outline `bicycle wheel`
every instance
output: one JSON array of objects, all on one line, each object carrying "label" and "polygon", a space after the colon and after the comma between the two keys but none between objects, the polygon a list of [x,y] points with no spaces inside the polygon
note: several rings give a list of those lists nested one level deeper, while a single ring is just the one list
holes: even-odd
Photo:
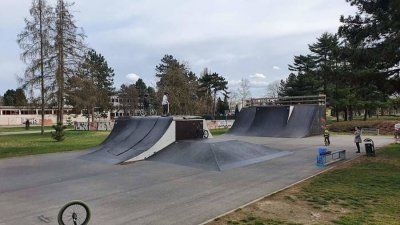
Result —
[{"label": "bicycle wheel", "polygon": [[207,139],[209,136],[209,134],[208,130],[203,130],[203,138]]},{"label": "bicycle wheel", "polygon": [[90,209],[89,208],[84,202],[75,200],[68,203],[61,208],[58,214],[58,221],[59,225],[87,225],[90,219],[91,215]]}]

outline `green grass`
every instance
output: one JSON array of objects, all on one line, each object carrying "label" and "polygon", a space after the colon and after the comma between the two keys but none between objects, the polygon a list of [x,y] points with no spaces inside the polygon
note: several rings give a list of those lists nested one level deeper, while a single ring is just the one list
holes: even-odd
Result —
[{"label": "green grass", "polygon": [[[288,190],[288,192],[294,195],[287,195],[284,190],[282,199],[291,205],[298,205],[293,208],[302,207],[307,204],[311,211],[317,214],[329,213],[330,216],[321,221],[312,222],[313,225],[321,224],[360,225],[400,225],[400,145],[392,144],[380,149],[375,157],[363,157],[358,161],[338,169],[332,170],[312,178],[308,183],[301,184],[300,189],[294,193]],[[291,225],[298,224],[288,213],[286,218],[277,218],[275,213],[270,214],[272,218],[264,216],[264,212],[268,212],[268,208],[261,207],[263,202],[238,210],[234,212],[226,218],[222,217],[215,221],[219,224],[236,225]],[[299,215],[309,217],[307,210],[304,215],[299,212]],[[263,201],[269,201],[273,196],[265,198]],[[293,210],[289,206],[287,209],[283,208],[280,210]]]},{"label": "green grass", "polygon": [[[0,132],[14,132],[31,131],[39,131],[41,130],[41,126],[36,126],[36,125],[34,126],[30,126],[29,130],[27,130],[26,131],[25,126],[11,127],[0,127]],[[53,126],[45,126],[44,129],[48,131],[49,130],[55,130],[51,127]],[[72,129],[75,127],[71,126],[68,126],[67,129]]]},{"label": "green grass", "polygon": [[334,205],[348,209],[350,213],[341,216],[332,222],[335,224],[351,225],[364,224],[400,224],[400,145],[391,145],[380,150],[377,158],[370,158],[355,164],[348,168],[340,169],[320,175],[307,186],[303,188],[299,198],[305,200],[315,208],[322,208]]},{"label": "green grass", "polygon": [[229,128],[218,128],[216,129],[210,129],[211,134],[214,136],[216,136],[224,134],[228,132],[229,130]]},{"label": "green grass", "polygon": [[50,153],[66,151],[80,150],[89,148],[97,145],[101,143],[108,135],[110,131],[66,131],[66,136],[65,140],[61,142],[57,142],[53,139],[51,137],[50,133],[45,133],[44,135],[38,134],[24,134],[10,135],[0,136],[0,158],[12,157],[30,155]]}]

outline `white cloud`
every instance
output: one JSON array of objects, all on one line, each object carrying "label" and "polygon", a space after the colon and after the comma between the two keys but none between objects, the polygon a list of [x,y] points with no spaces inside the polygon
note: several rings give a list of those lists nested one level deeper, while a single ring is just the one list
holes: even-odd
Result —
[{"label": "white cloud", "polygon": [[[192,71],[199,74],[205,66],[222,75],[229,76],[230,85],[237,85],[244,74],[256,87],[272,79],[284,79],[289,73],[286,68],[282,67],[277,78],[272,74],[263,74],[248,76],[256,71],[270,71],[274,65],[282,66],[292,63],[294,55],[307,54],[307,45],[315,41],[318,36],[324,32],[337,32],[340,15],[350,15],[356,10],[345,1],[312,0],[306,1],[280,0],[258,0],[248,1],[240,0],[200,1],[192,0],[182,1],[178,0],[162,1],[151,0],[143,1],[119,0],[110,5],[108,0],[86,0],[76,2],[72,10],[77,21],[76,25],[85,29],[88,45],[106,57],[109,64],[115,71],[115,84],[122,84],[127,80],[136,81],[139,77],[147,81],[154,79],[154,69],[164,54],[170,54],[180,60],[189,61]],[[0,75],[0,94],[11,88],[16,88],[16,79],[6,79],[15,74],[21,74],[26,68],[19,58],[21,52],[16,43],[16,35],[25,29],[24,18],[29,16],[30,1],[22,0],[0,0],[0,57],[0,68],[5,69]],[[4,67],[3,58],[12,59],[14,66]],[[134,67],[137,74],[130,74]],[[57,0],[48,0],[53,5]]]},{"label": "white cloud", "polygon": [[278,66],[273,66],[272,68],[275,70],[280,70],[282,69]]},{"label": "white cloud", "polygon": [[250,75],[250,78],[261,79],[266,79],[266,76],[265,75],[260,73],[257,73],[253,75]]},{"label": "white cloud", "polygon": [[140,76],[134,73],[129,73],[131,74],[126,75],[126,79],[127,78],[132,81],[135,82],[140,78]]},{"label": "white cloud", "polygon": [[238,86],[241,82],[241,80],[228,80],[228,85],[232,87],[233,86]]},{"label": "white cloud", "polygon": [[258,81],[250,80],[250,87],[255,88],[266,88],[268,86],[269,82],[265,81]]}]

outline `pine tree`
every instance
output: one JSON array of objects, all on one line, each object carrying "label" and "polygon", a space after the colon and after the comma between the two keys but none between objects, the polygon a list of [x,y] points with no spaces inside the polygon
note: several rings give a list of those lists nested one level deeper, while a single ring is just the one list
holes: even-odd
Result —
[{"label": "pine tree", "polygon": [[50,60],[50,54],[52,50],[51,40],[52,42],[53,18],[53,9],[49,6],[45,0],[33,0],[30,12],[31,19],[25,19],[25,30],[19,34],[17,42],[23,51],[21,55],[22,60],[27,64],[27,68],[25,72],[24,78],[19,78],[23,88],[33,88],[39,85],[41,96],[41,134],[44,134],[44,119],[46,98],[45,100],[46,93],[50,87],[49,82],[51,79],[52,70]]},{"label": "pine tree", "polygon": [[113,83],[114,72],[112,68],[109,67],[107,62],[103,56],[91,48],[86,55],[84,61],[80,65],[77,74],[67,79],[67,99],[68,103],[77,108],[86,109],[88,114],[92,116],[92,121],[94,121],[96,108],[100,114],[101,113],[110,109],[111,109],[109,98],[114,92]]}]

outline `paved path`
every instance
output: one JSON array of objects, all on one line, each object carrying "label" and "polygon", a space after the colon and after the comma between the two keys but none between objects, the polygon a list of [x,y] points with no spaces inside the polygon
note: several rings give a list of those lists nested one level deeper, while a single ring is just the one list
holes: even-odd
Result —
[{"label": "paved path", "polygon": [[[56,216],[61,206],[70,200],[79,199],[88,203],[92,212],[92,219],[90,224],[102,225],[145,224],[198,224],[223,213],[324,170],[315,166],[315,156],[318,147],[323,141],[321,137],[313,137],[301,139],[238,137],[238,139],[271,147],[292,151],[290,155],[248,166],[219,172],[215,171],[209,171],[171,164],[147,161],[124,165],[108,165],[76,159],[85,152],[60,153],[0,160],[0,225],[23,225],[46,224],[37,218],[42,215],[51,219],[51,224],[56,224]],[[330,150],[347,148],[347,155],[349,159],[356,157],[353,136],[331,136],[332,145]],[[373,137],[377,147],[394,141],[389,137]],[[235,137],[225,135],[220,139],[231,139]]]}]

